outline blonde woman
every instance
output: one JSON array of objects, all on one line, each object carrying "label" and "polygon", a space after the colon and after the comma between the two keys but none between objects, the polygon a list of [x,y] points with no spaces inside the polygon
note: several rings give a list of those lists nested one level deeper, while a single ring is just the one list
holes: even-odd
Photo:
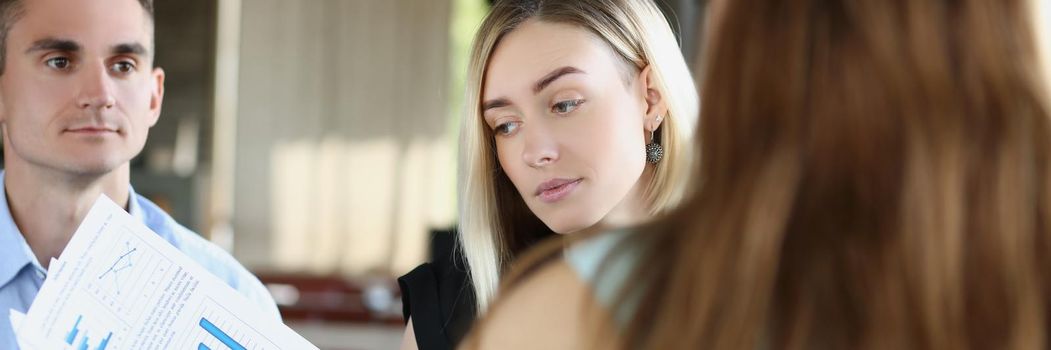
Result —
[{"label": "blonde woman", "polygon": [[519,253],[546,236],[638,224],[676,205],[682,196],[693,156],[689,147],[698,109],[696,90],[677,41],[664,15],[651,0],[587,0],[539,1],[507,0],[498,2],[485,19],[474,42],[467,80],[467,112],[461,126],[460,249],[465,265],[451,255],[421,267],[400,279],[409,322],[403,348],[440,349],[453,347],[479,311],[484,311],[495,294],[500,276]]},{"label": "blonde woman", "polygon": [[519,264],[508,280],[518,280],[479,323],[469,349],[1045,349],[1051,347],[1051,257],[1051,121],[1037,60],[1028,0],[797,0],[715,0],[706,62],[699,149],[702,153],[696,193],[666,217],[639,227],[608,233],[571,248],[544,247],[558,262],[537,268],[544,254],[522,256]]}]

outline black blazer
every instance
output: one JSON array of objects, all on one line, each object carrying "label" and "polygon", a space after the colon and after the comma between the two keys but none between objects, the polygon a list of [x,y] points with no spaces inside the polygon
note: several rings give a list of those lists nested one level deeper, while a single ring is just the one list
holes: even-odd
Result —
[{"label": "black blazer", "polygon": [[460,253],[455,251],[455,231],[435,232],[432,242],[431,262],[422,264],[397,280],[402,293],[403,312],[406,322],[411,317],[417,345],[420,350],[453,350],[467,333],[476,316],[475,295],[469,280],[466,261]]}]

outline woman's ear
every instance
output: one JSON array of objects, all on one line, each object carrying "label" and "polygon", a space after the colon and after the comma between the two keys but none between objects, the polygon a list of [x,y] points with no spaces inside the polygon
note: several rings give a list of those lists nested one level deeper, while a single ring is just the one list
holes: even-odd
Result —
[{"label": "woman's ear", "polygon": [[652,71],[651,66],[648,65],[641,71],[638,79],[640,91],[643,94],[646,107],[644,118],[645,127],[647,131],[655,131],[661,124],[667,115],[667,107],[661,91],[658,87],[658,82]]}]

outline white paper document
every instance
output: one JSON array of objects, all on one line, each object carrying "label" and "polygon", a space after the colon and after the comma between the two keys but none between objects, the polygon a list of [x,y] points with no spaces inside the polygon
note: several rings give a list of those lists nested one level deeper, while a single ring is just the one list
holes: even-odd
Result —
[{"label": "white paper document", "polygon": [[51,263],[45,283],[23,319],[12,311],[10,318],[23,349],[121,350],[126,349],[144,350],[163,349],[224,350],[318,349],[272,316],[265,313],[221,280],[179,251],[113,202],[103,196],[97,201],[57,261]]},{"label": "white paper document", "polygon": [[10,311],[9,309],[9,315],[10,321],[14,329],[17,329],[25,318],[25,314],[23,314],[15,310],[11,309]]},{"label": "white paper document", "polygon": [[[22,323],[26,316],[26,315],[22,313],[12,309],[9,310],[10,314],[10,321],[14,329],[18,329]],[[16,341],[21,349],[34,349],[24,342],[23,338],[16,335]]]}]

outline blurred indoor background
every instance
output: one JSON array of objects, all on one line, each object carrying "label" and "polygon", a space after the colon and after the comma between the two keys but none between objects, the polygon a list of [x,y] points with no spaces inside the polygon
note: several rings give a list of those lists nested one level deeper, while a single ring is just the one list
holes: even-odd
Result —
[{"label": "blurred indoor background", "polygon": [[[264,280],[280,304],[287,323],[323,349],[396,349],[402,334],[401,306],[395,279],[428,259],[432,239],[448,241],[456,219],[456,141],[468,48],[474,32],[491,3],[485,0],[161,0],[156,2],[157,65],[167,71],[166,97],[160,122],[153,128],[143,154],[133,161],[132,181],[137,191],[158,202],[179,221],[227,249]],[[690,36],[703,7],[700,0],[670,0],[663,3],[670,18]],[[693,52],[692,40],[687,40],[686,52]]]},{"label": "blurred indoor background", "polygon": [[[161,121],[152,131],[145,150],[133,163],[132,181],[137,190],[162,205],[179,221],[227,249],[266,282],[280,304],[287,323],[323,349],[396,349],[402,335],[401,305],[394,279],[427,259],[432,238],[446,239],[456,217],[456,138],[467,52],[473,32],[489,7],[488,0],[161,0],[156,2],[157,64],[167,70],[166,95]],[[704,0],[665,0],[661,3],[683,39],[685,55],[694,57],[696,30],[703,15]],[[1038,0],[1041,9],[1034,13],[1041,28],[1051,31],[1051,0]]]}]

